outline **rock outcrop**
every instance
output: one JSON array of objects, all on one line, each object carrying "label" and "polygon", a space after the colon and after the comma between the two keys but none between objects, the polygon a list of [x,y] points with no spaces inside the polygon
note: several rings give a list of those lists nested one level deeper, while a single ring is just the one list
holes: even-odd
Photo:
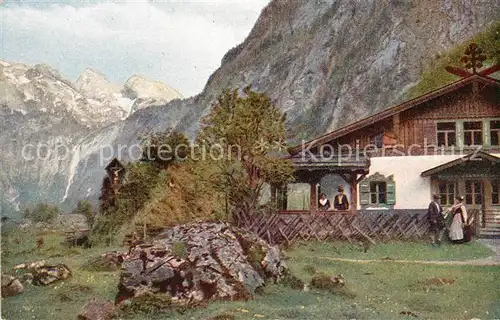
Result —
[{"label": "rock outcrop", "polygon": [[73,275],[67,265],[61,263],[53,265],[46,265],[44,261],[37,261],[31,263],[25,264],[21,264],[14,267],[14,270],[18,271],[23,270],[29,271],[23,275],[23,278],[30,282],[34,285],[43,286],[49,285],[58,281],[64,280],[69,278]]},{"label": "rock outcrop", "polygon": [[16,278],[12,276],[3,274],[1,276],[1,297],[7,297],[14,296],[20,294],[24,291],[24,287],[20,281]]},{"label": "rock outcrop", "polygon": [[140,297],[146,294],[156,293],[170,296],[171,302],[177,305],[193,305],[212,300],[230,300],[247,299],[253,296],[257,289],[265,285],[266,281],[278,281],[286,274],[287,268],[281,259],[279,249],[268,245],[265,241],[252,234],[225,223],[205,223],[180,225],[167,230],[158,236],[156,240],[134,248],[129,256],[125,257],[122,267],[117,302]]}]

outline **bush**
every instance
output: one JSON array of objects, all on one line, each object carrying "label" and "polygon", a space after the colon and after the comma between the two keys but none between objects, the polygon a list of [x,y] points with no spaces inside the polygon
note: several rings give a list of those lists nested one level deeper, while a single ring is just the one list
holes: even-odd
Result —
[{"label": "bush", "polygon": [[172,246],[172,254],[183,259],[186,259],[188,255],[186,244],[183,242],[174,242]]},{"label": "bush", "polygon": [[24,212],[24,217],[36,223],[40,222],[49,223],[53,221],[61,212],[59,208],[55,206],[43,203],[39,203],[35,208],[31,210],[26,208]]}]

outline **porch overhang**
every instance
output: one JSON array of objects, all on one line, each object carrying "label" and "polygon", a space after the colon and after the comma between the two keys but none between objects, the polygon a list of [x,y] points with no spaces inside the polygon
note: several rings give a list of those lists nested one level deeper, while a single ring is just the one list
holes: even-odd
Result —
[{"label": "porch overhang", "polygon": [[351,173],[367,174],[369,172],[370,162],[369,158],[361,157],[351,157],[343,156],[330,157],[312,155],[308,156],[297,156],[289,158],[292,162],[296,175],[305,175],[309,174],[318,175],[332,174]]},{"label": "porch overhang", "polygon": [[421,174],[422,177],[442,177],[442,178],[459,176],[466,177],[473,177],[496,176],[500,176],[500,158],[483,151],[476,151],[465,156],[424,171]]}]

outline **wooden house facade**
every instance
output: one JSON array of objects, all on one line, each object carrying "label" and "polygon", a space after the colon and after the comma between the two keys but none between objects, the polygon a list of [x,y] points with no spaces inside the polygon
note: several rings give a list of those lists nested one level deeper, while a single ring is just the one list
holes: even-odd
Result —
[{"label": "wooden house facade", "polygon": [[[464,195],[467,207],[481,211],[483,223],[500,221],[500,82],[492,76],[500,67],[494,66],[478,72],[474,67],[472,71],[459,69],[451,70],[463,78],[443,87],[303,143],[289,150],[290,158],[295,165],[296,181],[310,184],[310,199],[308,207],[303,208],[303,212],[317,212],[319,193],[324,192],[331,202],[336,190],[323,188],[323,181],[329,176],[335,176],[346,188],[351,204],[347,214],[361,210],[426,209],[433,194],[440,194],[442,204],[446,207],[452,205],[455,195]],[[279,201],[284,213],[292,213],[302,210],[288,210],[286,188],[274,188],[271,193]]]}]

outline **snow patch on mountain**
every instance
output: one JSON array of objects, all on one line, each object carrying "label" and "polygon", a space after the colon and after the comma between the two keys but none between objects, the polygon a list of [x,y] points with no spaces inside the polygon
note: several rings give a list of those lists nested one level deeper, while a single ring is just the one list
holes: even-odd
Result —
[{"label": "snow patch on mountain", "polygon": [[140,75],[134,75],[125,82],[122,92],[124,96],[134,100],[134,103],[131,110],[132,113],[138,110],[151,106],[163,105],[172,100],[183,98],[182,94],[176,90],[158,81],[152,81]]},{"label": "snow patch on mountain", "polygon": [[98,105],[102,108],[110,108],[117,107],[123,109],[125,112],[124,116],[128,115],[133,104],[133,101],[123,96],[120,92],[122,88],[120,85],[112,83],[100,72],[89,68],[87,68],[77,79],[75,83],[75,88],[81,93],[87,97],[87,100],[92,102],[93,104]]},{"label": "snow patch on mountain", "polygon": [[30,66],[18,63],[10,63],[3,61],[0,65],[0,103],[15,111],[21,112],[22,114],[35,116],[40,113],[47,113],[70,122],[75,122],[90,128],[100,127],[116,121],[124,119],[128,113],[115,105],[90,99],[80,92],[70,81],[65,79],[55,70],[44,64]]}]

